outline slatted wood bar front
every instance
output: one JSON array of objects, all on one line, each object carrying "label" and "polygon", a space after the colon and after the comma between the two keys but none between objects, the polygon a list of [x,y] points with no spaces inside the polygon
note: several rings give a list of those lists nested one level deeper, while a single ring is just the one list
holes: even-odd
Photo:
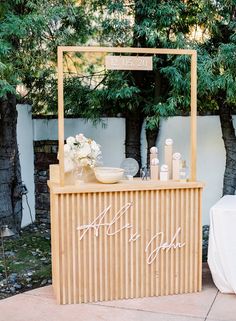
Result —
[{"label": "slatted wood bar front", "polygon": [[59,304],[91,302],[129,298],[135,298],[194,292],[201,291],[201,197],[203,185],[197,182],[182,182],[126,181],[116,184],[86,184],[78,186],[61,186],[51,180],[49,182],[51,197],[52,264],[53,268],[53,286],[57,300]]}]

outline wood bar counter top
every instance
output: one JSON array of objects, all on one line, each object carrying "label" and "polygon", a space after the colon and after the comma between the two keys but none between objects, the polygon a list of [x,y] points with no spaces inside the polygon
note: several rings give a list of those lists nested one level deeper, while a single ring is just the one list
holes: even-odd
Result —
[{"label": "wood bar counter top", "polygon": [[167,181],[141,180],[140,178],[136,178],[133,180],[123,180],[115,184],[103,184],[98,182],[90,183],[83,183],[76,185],[67,185],[63,187],[58,183],[47,181],[51,191],[52,189],[54,193],[82,193],[97,192],[120,191],[127,190],[125,191],[130,191],[160,189],[158,190],[167,189],[176,189],[197,188],[201,188],[205,185],[201,182],[185,182],[173,181],[171,180]]}]

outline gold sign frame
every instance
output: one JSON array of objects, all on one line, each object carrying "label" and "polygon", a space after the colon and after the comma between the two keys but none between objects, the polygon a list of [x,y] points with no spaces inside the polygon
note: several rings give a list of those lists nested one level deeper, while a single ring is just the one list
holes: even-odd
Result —
[{"label": "gold sign frame", "polygon": [[190,90],[191,102],[191,118],[190,149],[190,181],[196,181],[196,156],[197,134],[197,54],[196,50],[182,49],[147,48],[134,48],[126,47],[122,48],[118,47],[92,47],[70,46],[59,46],[57,51],[58,65],[58,128],[59,150],[59,161],[60,181],[60,185],[63,186],[65,185],[64,156],[64,97],[63,74],[63,52],[77,52],[112,53],[123,53],[142,54],[165,55],[189,55],[191,58],[191,86]]}]

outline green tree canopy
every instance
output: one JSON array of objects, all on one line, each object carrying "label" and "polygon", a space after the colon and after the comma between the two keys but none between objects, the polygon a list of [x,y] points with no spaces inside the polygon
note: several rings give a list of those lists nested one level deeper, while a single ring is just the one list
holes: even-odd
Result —
[{"label": "green tree canopy", "polygon": [[86,14],[83,6],[76,5],[76,1],[72,0],[63,1],[61,0],[36,0],[32,1],[28,0],[9,0],[0,4],[0,19],[1,23],[0,28],[0,97],[6,97],[7,93],[17,94],[16,89],[17,85],[25,85],[27,94],[25,99],[35,102],[34,107],[45,109],[48,105],[50,100],[55,93],[56,81],[57,46],[62,45],[72,45],[82,43],[85,41],[90,33],[89,18]]},{"label": "green tree canopy", "polygon": [[[90,31],[88,17],[83,7],[77,5],[75,0],[9,0],[0,2],[0,217],[1,223],[10,224],[19,229],[21,225],[22,207],[22,195],[23,191],[16,134],[17,113],[16,106],[17,101],[31,101],[37,109],[44,110],[50,103],[56,92],[56,68],[57,46],[66,44],[71,45],[81,43],[86,40]],[[24,86],[24,94],[19,94],[19,86]]]},{"label": "green tree canopy", "polygon": [[[68,78],[65,82],[65,96],[69,98],[69,93],[73,93],[73,97],[65,102],[68,110],[88,118],[100,117],[104,115],[111,115],[122,114],[126,119],[126,156],[136,158],[141,165],[140,146],[140,131],[145,120],[149,147],[155,144],[158,131],[160,118],[169,116],[178,113],[178,109],[182,104],[184,98],[185,104],[189,109],[189,60],[185,57],[177,58],[173,56],[154,56],[154,68],[153,72],[138,71],[122,72],[103,70],[97,86],[84,84],[84,79],[79,79],[73,76]],[[108,0],[106,1],[94,1],[84,2],[87,11],[94,10],[93,25],[97,43],[103,45],[128,47],[171,48],[192,48],[192,42],[189,36],[197,22],[196,16],[202,14],[203,6],[202,1],[126,1],[122,0],[114,1]],[[183,91],[176,100],[170,93],[171,85],[170,78],[174,76],[180,87]],[[182,72],[178,75],[175,71],[174,64],[183,64]],[[75,94],[79,92],[80,98]]]}]

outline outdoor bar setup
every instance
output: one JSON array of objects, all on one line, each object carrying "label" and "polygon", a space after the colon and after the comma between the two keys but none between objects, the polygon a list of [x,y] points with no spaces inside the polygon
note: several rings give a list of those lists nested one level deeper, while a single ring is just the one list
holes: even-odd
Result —
[{"label": "outdoor bar setup", "polygon": [[[79,47],[58,47],[58,113],[59,135],[59,165],[51,165],[49,182],[51,205],[52,262],[53,287],[57,302],[61,304],[69,304],[167,295],[196,292],[201,290],[202,279],[201,204],[202,191],[204,184],[196,180],[196,124],[197,102],[197,55],[195,50],[175,49],[90,47]],[[173,152],[173,139],[167,138],[161,151],[154,146],[150,151],[150,175],[144,174],[142,178],[133,178],[136,172],[134,159],[125,159],[123,170],[94,167],[94,174],[98,178],[88,182],[69,178],[67,157],[73,147],[84,144],[89,144],[94,153],[98,155],[99,151],[95,141],[87,139],[81,134],[64,142],[64,105],[63,82],[63,56],[64,52],[103,53],[106,58],[106,67],[117,71],[122,64],[121,69],[150,70],[152,55],[189,55],[191,59],[191,94],[190,172],[188,180],[182,170],[180,153]],[[165,164],[159,164],[159,153],[164,153]]]}]

